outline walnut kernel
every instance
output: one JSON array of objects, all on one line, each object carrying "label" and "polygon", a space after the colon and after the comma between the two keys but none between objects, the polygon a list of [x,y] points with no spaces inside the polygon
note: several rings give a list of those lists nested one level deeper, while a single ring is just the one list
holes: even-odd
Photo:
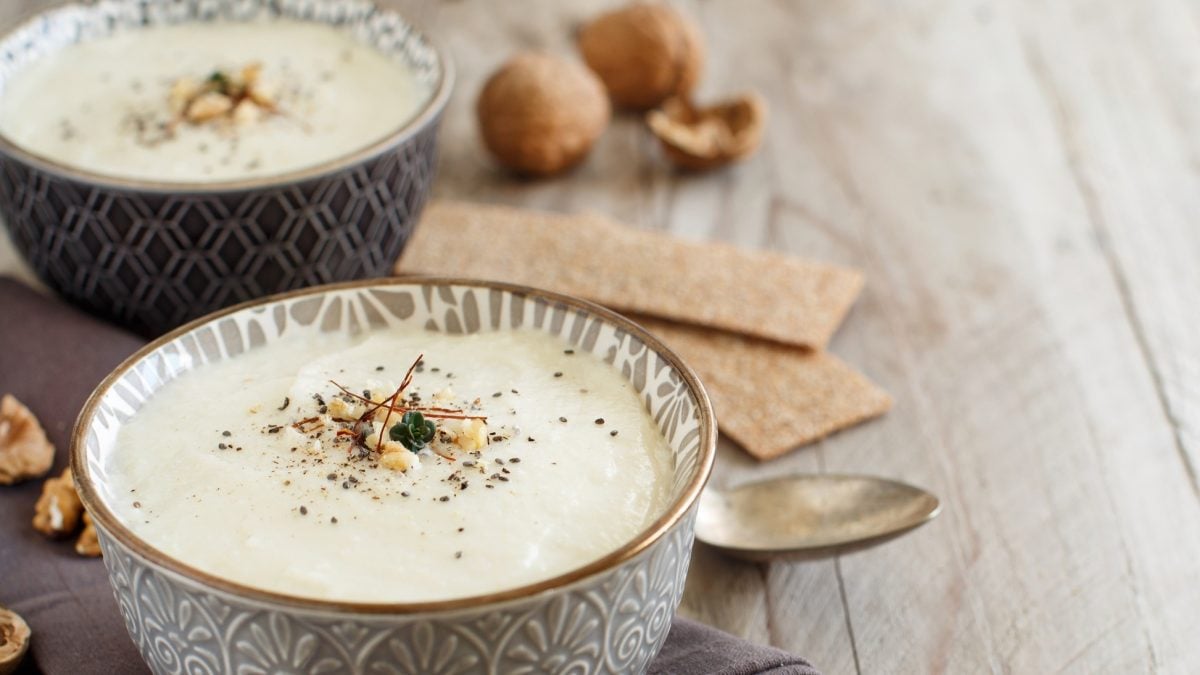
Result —
[{"label": "walnut kernel", "polygon": [[214,92],[205,92],[193,99],[187,107],[186,112],[186,117],[189,122],[197,124],[219,117],[228,113],[233,109],[234,104],[232,99],[226,95]]},{"label": "walnut kernel", "polygon": [[240,72],[240,77],[241,81],[245,87],[249,88],[260,80],[263,67],[261,62],[253,62],[244,66]]},{"label": "walnut kernel", "polygon": [[487,436],[488,432],[486,423],[478,419],[467,419],[461,421],[454,438],[455,443],[463,450],[468,452],[480,449],[487,445]]},{"label": "walnut kernel", "polygon": [[168,103],[172,115],[182,116],[188,108],[189,103],[201,93],[202,88],[200,84],[192,78],[185,77],[177,80],[173,83],[169,91],[168,98]]},{"label": "walnut kernel", "polygon": [[78,529],[84,509],[75,489],[71,469],[67,467],[59,477],[46,480],[43,485],[43,491],[36,504],[33,526],[36,530],[51,538],[64,538],[73,534]]},{"label": "walnut kernel", "polygon": [[85,512],[83,516],[84,527],[75,544],[75,550],[77,554],[87,557],[100,557],[102,553],[98,542],[98,538],[90,515]]},{"label": "walnut kernel", "polygon": [[390,451],[392,448],[385,448],[385,453],[380,456],[380,464],[389,469],[402,472],[406,471],[419,463],[419,458],[414,454],[405,449],[398,451]]},{"label": "walnut kernel", "polygon": [[241,100],[234,108],[232,115],[234,123],[240,126],[247,126],[256,122],[261,118],[261,108],[254,102],[248,98]]},{"label": "walnut kernel", "polygon": [[8,485],[44,475],[49,471],[54,459],[54,447],[47,438],[44,429],[30,410],[13,396],[7,393],[0,401],[0,485]]},{"label": "walnut kernel", "polygon": [[173,82],[168,94],[168,106],[175,121],[183,120],[196,125],[212,122],[232,123],[241,126],[246,126],[258,121],[266,114],[277,112],[277,88],[262,76],[262,64],[255,62],[244,66],[234,76],[218,69],[202,82],[186,76]]},{"label": "walnut kernel", "polygon": [[260,78],[247,85],[246,90],[246,94],[249,100],[256,104],[262,109],[266,111],[276,111],[276,104],[279,94],[278,86],[273,83]]}]

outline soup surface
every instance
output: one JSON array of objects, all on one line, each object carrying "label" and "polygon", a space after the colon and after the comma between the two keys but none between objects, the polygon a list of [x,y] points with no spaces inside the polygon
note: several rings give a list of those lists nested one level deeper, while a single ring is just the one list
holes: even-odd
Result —
[{"label": "soup surface", "polygon": [[160,181],[203,183],[279,174],[315,165],[358,151],[398,129],[426,103],[433,92],[412,69],[338,29],[320,23],[281,20],[240,23],[193,23],[122,31],[111,36],[69,46],[21,69],[5,84],[0,100],[0,132],[26,150],[57,162],[109,176]]},{"label": "soup surface", "polygon": [[162,388],[123,426],[106,469],[105,498],[120,520],[151,545],[198,569],[257,588],[320,599],[371,602],[429,601],[488,593],[548,579],[597,559],[627,543],[662,514],[669,499],[671,467],[670,449],[631,385],[610,366],[591,354],[573,352],[557,339],[535,331],[508,331],[459,336],[397,328],[358,338],[285,339],[222,362],[200,366]]}]

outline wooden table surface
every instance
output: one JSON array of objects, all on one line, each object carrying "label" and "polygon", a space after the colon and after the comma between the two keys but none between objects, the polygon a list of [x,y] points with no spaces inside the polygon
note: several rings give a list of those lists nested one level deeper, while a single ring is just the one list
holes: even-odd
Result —
[{"label": "wooden table surface", "polygon": [[[886,417],[763,465],[724,442],[714,480],[719,484],[796,471],[868,472],[929,487],[945,501],[943,516],[909,536],[869,550],[817,561],[736,562],[698,545],[682,611],[737,634],[802,653],[827,672],[1197,672],[1200,668],[1200,122],[1200,3],[1179,0],[775,1],[704,0],[686,4],[707,32],[710,53],[701,99],[754,87],[772,106],[765,148],[744,166],[703,176],[679,176],[667,168],[637,117],[618,116],[587,163],[567,177],[541,182],[517,182],[491,167],[477,141],[472,104],[486,73],[516,49],[541,48],[569,54],[571,28],[608,1],[489,3],[473,0],[418,4],[414,12],[440,36],[459,65],[459,83],[445,123],[438,196],[569,211],[598,210],[637,226],[844,263],[865,269],[869,286],[830,347],[893,392],[897,404]],[[20,268],[7,242],[0,244],[0,271]],[[22,0],[0,8],[5,16],[36,3]]]}]

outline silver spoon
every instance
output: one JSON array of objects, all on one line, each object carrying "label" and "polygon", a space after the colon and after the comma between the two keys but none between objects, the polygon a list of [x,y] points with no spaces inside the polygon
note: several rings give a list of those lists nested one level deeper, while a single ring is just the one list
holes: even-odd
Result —
[{"label": "silver spoon", "polygon": [[827,555],[876,544],[913,529],[936,517],[940,511],[940,503],[937,497],[919,488],[892,480],[865,475],[800,475],[745,484],[724,491],[709,487],[701,496],[695,530],[696,538],[735,556],[757,560],[780,554]]}]

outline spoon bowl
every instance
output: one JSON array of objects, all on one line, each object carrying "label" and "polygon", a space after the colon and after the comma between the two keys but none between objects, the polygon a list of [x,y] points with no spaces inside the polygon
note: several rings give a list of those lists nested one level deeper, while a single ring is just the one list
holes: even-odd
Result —
[{"label": "spoon bowl", "polygon": [[757,559],[783,554],[824,555],[882,542],[921,525],[937,516],[941,507],[938,498],[925,490],[900,482],[876,477],[853,475],[822,474],[793,476],[750,483],[725,490],[708,488],[701,497],[696,525],[696,538],[738,557]]}]

